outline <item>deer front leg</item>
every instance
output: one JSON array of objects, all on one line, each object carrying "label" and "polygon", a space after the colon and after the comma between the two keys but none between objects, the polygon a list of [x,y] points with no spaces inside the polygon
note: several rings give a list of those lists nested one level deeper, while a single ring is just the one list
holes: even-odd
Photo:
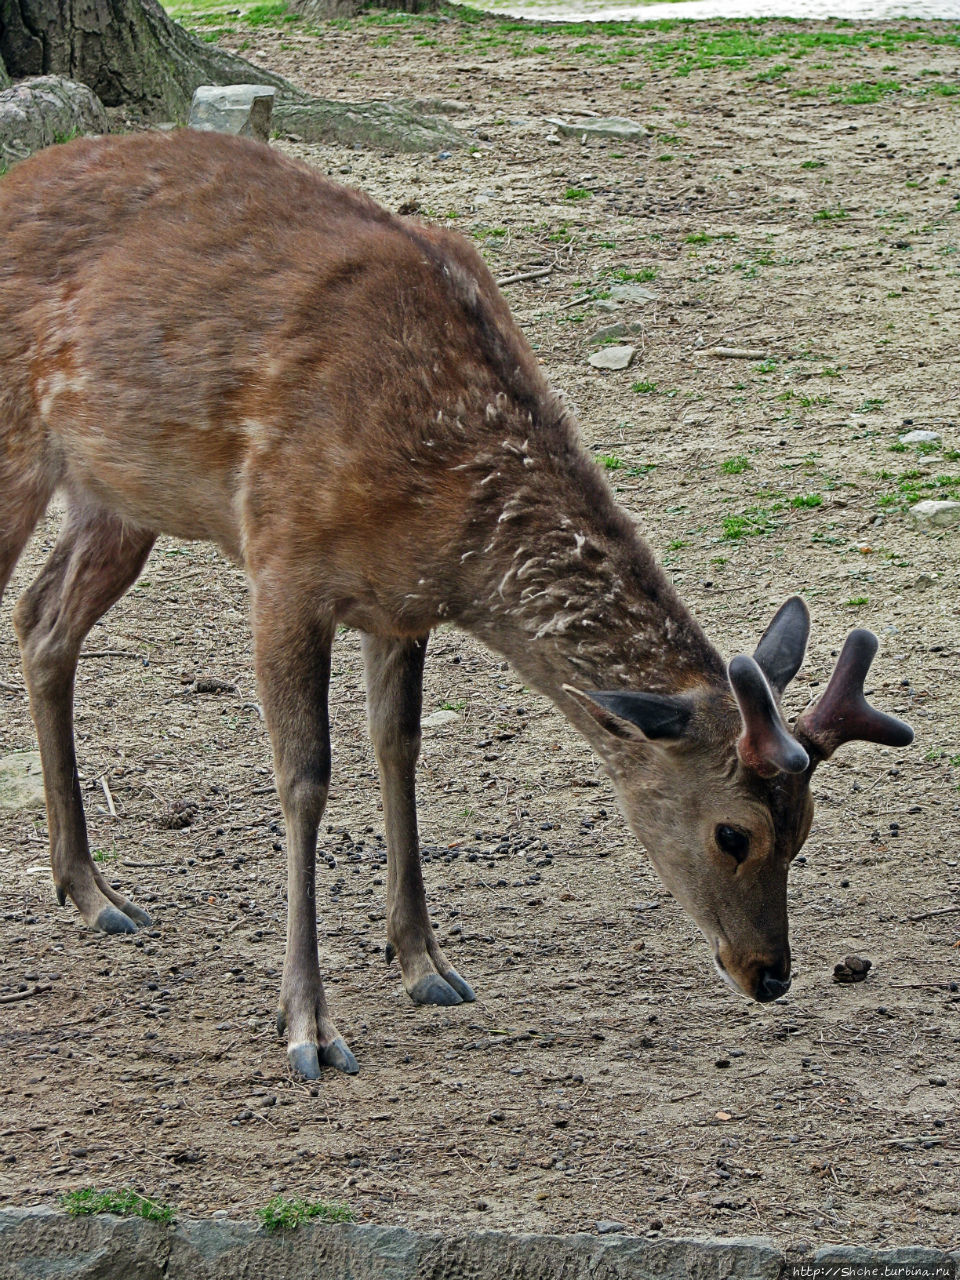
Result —
[{"label": "deer front leg", "polygon": [[393,951],[399,959],[404,989],[417,1004],[452,1005],[475,1000],[474,992],[448,962],[437,941],[429,918],[421,869],[415,793],[415,769],[420,747],[423,668],[427,639],[391,639],[364,634],[363,649],[366,674],[369,729],[379,767],[388,853],[387,922],[388,957]]},{"label": "deer front leg", "polygon": [[15,607],[14,618],[43,767],[53,879],[59,904],[71,897],[87,924],[106,933],[133,933],[151,917],[108,884],[90,856],[75,753],[73,729],[73,695],[77,662],[83,639],[92,626],[138,577],[154,541],[155,533],[125,526],[121,520],[104,512],[85,508],[70,509],[55,547],[40,574]]},{"label": "deer front leg", "polygon": [[273,745],[277,786],[285,818],[288,849],[288,912],[286,948],[277,1019],[280,1034],[286,1032],[291,1069],[307,1079],[318,1079],[322,1063],[353,1075],[359,1066],[330,1017],[320,972],[317,943],[315,871],[317,832],[327,799],[330,773],[330,743],[327,705],[333,623],[306,617],[296,610],[297,592],[280,586],[271,593],[255,587],[254,632],[258,680],[266,719]]}]

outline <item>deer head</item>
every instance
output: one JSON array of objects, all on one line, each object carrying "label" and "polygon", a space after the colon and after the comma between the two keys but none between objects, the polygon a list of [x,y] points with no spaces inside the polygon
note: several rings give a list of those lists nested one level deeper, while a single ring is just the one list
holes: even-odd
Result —
[{"label": "deer head", "polygon": [[584,693],[567,688],[600,729],[591,735],[604,758],[628,824],[645,846],[664,884],[693,918],[710,943],[716,968],[730,985],[758,1001],[769,1001],[787,992],[791,979],[786,896],[788,869],[809,834],[814,808],[809,785],[813,770],[845,741],[864,740],[902,748],[912,742],[913,732],[905,723],[871,708],[863,696],[863,682],[878,645],[875,635],[861,629],[850,633],[823,696],[800,715],[791,733],[780,714],[780,697],[802,663],[809,631],[809,614],[802,600],[794,596],[780,608],[751,657],[742,654],[728,663],[726,687],[703,685],[671,695],[624,691]]}]

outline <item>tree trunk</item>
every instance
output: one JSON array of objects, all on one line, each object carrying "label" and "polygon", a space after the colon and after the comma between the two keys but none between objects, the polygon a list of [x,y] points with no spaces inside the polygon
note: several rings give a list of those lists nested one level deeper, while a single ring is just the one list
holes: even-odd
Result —
[{"label": "tree trunk", "polygon": [[169,18],[156,0],[0,0],[0,64],[15,78],[55,73],[88,85],[107,106],[123,106],[138,112],[146,120],[186,120],[193,91],[201,84],[262,83],[273,84],[294,100],[304,96],[283,78],[254,67],[245,60],[197,40]]}]

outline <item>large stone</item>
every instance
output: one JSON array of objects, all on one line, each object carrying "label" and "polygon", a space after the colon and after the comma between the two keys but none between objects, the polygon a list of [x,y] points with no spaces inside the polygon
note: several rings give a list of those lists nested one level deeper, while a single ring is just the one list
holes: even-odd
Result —
[{"label": "large stone", "polygon": [[941,438],[940,433],[930,430],[918,429],[899,435],[899,442],[905,444],[923,444],[936,443],[940,442]]},{"label": "large stone", "polygon": [[548,122],[554,126],[560,134],[567,136],[609,139],[624,141],[646,139],[650,131],[642,125],[624,118],[612,117],[575,117],[570,119],[548,118]]},{"label": "large stone", "polygon": [[934,528],[950,527],[960,522],[960,502],[949,500],[938,500],[928,499],[917,503],[908,510],[918,524],[923,527]]},{"label": "large stone", "polygon": [[[0,1210],[0,1278],[7,1280],[209,1280],[417,1280],[541,1280],[545,1277],[573,1280],[777,1280],[784,1272],[786,1256],[765,1238],[648,1239],[616,1234],[539,1235],[492,1231],[457,1235],[423,1234],[403,1228],[352,1224],[306,1224],[293,1231],[268,1234],[251,1222],[186,1219],[169,1227],[106,1215],[77,1218],[46,1208]],[[945,1251],[910,1246],[891,1250],[834,1246],[792,1256],[794,1264],[815,1260],[836,1265],[949,1266],[952,1258]]]},{"label": "large stone", "polygon": [[16,752],[0,758],[0,810],[14,811],[43,809],[45,803],[40,755],[36,752]]},{"label": "large stone", "polygon": [[103,104],[87,86],[56,76],[43,76],[25,80],[0,92],[0,163],[9,164],[49,145],[67,140],[81,134],[95,134],[107,132],[108,124]]},{"label": "large stone", "polygon": [[237,84],[225,86],[199,86],[194,93],[187,126],[196,130],[221,132],[254,138],[262,142],[269,141],[272,112],[277,91],[274,86],[255,84]]},{"label": "large stone", "polygon": [[622,370],[628,368],[635,355],[636,349],[631,346],[616,345],[603,348],[589,357],[589,362],[593,367],[605,370]]},{"label": "large stone", "polygon": [[616,302],[643,304],[658,297],[658,294],[639,284],[629,282],[612,285],[609,291],[610,299]]},{"label": "large stone", "polygon": [[343,145],[375,146],[390,151],[409,153],[428,153],[468,145],[469,139],[446,122],[422,115],[402,104],[377,101],[354,103],[315,100],[307,103],[278,102],[274,115],[274,123],[278,131],[306,142],[334,142]]}]

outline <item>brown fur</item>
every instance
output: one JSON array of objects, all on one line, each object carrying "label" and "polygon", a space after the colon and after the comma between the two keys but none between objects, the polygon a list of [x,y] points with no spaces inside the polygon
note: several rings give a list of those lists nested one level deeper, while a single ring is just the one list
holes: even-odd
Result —
[{"label": "brown fur", "polygon": [[[49,150],[16,168],[0,185],[0,503],[0,590],[55,489],[65,494],[69,510],[56,550],[14,612],[45,770],[54,880],[59,896],[73,898],[88,925],[130,930],[146,916],[104,881],[88,852],[72,739],[72,683],[85,631],[136,578],[158,533],[214,541],[249,574],[258,679],[272,740],[289,844],[289,927],[280,1005],[295,1068],[315,1076],[322,1061],[354,1067],[326,1008],[317,955],[313,868],[330,767],[327,697],[331,640],[337,622],[363,629],[371,732],[380,766],[389,854],[387,934],[413,999],[445,1004],[474,997],[439,949],[430,924],[420,874],[413,777],[419,744],[420,682],[427,634],[443,620],[460,624],[509,657],[527,681],[552,698],[601,753],[627,816],[667,883],[698,921],[725,970],[751,995],[765,973],[787,982],[786,869],[810,827],[807,778],[765,782],[738,763],[735,744],[742,727],[721,659],[679,600],[579,443],[569,414],[549,387],[480,257],[460,237],[398,217],[259,144],[185,131],[172,137],[85,140]],[[642,689],[689,699],[692,729],[681,742],[657,743],[604,717],[578,688]],[[739,867],[715,846],[716,823],[732,823],[753,833],[752,857]]]}]

